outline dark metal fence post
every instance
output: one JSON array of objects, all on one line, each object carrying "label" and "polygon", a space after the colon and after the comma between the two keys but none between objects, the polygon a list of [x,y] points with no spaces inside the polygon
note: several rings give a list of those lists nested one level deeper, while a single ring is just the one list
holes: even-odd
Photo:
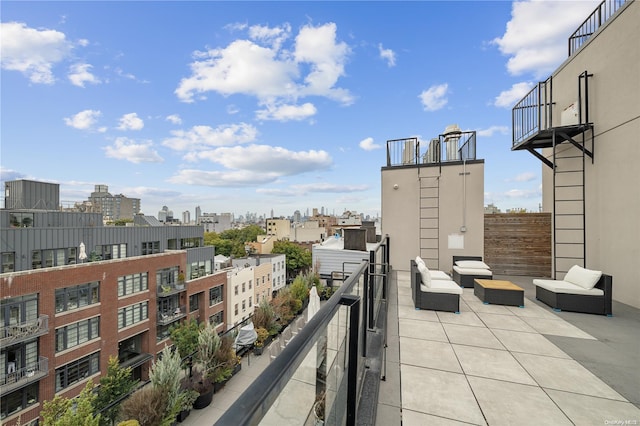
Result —
[{"label": "dark metal fence post", "polygon": [[347,396],[347,409],[346,426],[352,426],[356,424],[357,403],[358,391],[357,393],[358,373],[358,339],[360,316],[360,297],[353,295],[344,295],[341,299],[340,303],[350,307],[349,339],[348,346]]}]

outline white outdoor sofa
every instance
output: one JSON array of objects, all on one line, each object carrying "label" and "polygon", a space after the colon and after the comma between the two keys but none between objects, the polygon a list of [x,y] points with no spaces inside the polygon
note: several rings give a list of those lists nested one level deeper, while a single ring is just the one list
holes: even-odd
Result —
[{"label": "white outdoor sofa", "polygon": [[410,264],[411,272],[411,278],[412,296],[415,308],[420,309],[452,312],[459,313],[459,302],[463,289],[450,279],[438,279],[432,278],[432,272],[440,276],[439,271],[430,271],[424,263],[417,263],[416,260],[411,260]]},{"label": "white outdoor sofa", "polygon": [[453,256],[453,280],[461,286],[465,288],[474,288],[474,279],[493,279],[493,275],[490,267],[483,262],[481,256]]},{"label": "white outdoor sofa", "polygon": [[533,283],[536,287],[536,298],[558,311],[568,311],[612,316],[612,276],[601,272],[587,269],[575,265],[570,268],[563,280],[534,279]]}]

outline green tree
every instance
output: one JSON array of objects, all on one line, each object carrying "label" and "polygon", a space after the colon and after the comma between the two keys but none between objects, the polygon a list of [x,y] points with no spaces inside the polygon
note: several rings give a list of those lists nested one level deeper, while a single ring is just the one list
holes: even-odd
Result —
[{"label": "green tree", "polygon": [[169,346],[165,346],[161,353],[161,358],[153,363],[149,371],[149,378],[153,387],[162,391],[167,395],[166,407],[164,409],[162,425],[167,426],[171,425],[182,408],[185,395],[180,386],[181,360],[180,356],[177,351],[172,351]]},{"label": "green tree", "polygon": [[181,358],[183,358],[196,352],[198,348],[198,338],[200,326],[194,318],[192,318],[187,321],[180,322],[170,328],[170,336],[172,342],[178,351]]},{"label": "green tree", "polygon": [[100,426],[100,414],[94,416],[94,403],[96,396],[93,392],[93,382],[90,380],[77,398],[71,399],[56,395],[53,400],[45,401],[41,413],[44,426]]},{"label": "green tree", "polygon": [[285,254],[286,258],[287,277],[294,277],[310,268],[312,264],[312,256],[310,250],[309,250],[289,241],[276,241],[272,250],[272,254]]},{"label": "green tree", "polygon": [[94,404],[96,412],[101,412],[101,417],[100,424],[103,426],[113,424],[117,418],[120,411],[120,404],[108,409],[105,408],[120,398],[132,392],[137,384],[137,380],[134,380],[131,375],[131,368],[120,368],[119,361],[116,356],[109,357],[107,374],[100,379],[100,384]]}]

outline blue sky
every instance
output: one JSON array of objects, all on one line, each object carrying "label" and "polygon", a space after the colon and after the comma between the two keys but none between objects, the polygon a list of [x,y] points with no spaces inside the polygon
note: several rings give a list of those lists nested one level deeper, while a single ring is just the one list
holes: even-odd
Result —
[{"label": "blue sky", "polygon": [[180,218],[183,211],[223,212],[285,215],[317,207],[338,215],[346,209],[375,216],[380,213],[380,168],[386,164],[386,140],[416,136],[427,142],[452,124],[478,132],[477,157],[485,160],[485,204],[493,203],[503,210],[520,206],[536,212],[541,201],[541,163],[530,154],[511,151],[511,107],[537,82],[544,79],[567,58],[567,39],[598,4],[594,1],[304,2],[1,2],[1,137],[0,180],[28,179],[59,183],[63,206],[87,199],[96,184],[107,184],[111,193],[142,199],[142,212],[154,215],[166,204]]}]

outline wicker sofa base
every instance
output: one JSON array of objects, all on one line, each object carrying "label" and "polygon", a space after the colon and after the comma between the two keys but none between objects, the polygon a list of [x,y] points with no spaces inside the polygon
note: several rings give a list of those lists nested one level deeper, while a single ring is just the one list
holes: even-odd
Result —
[{"label": "wicker sofa base", "polygon": [[474,279],[486,279],[490,280],[493,279],[493,275],[481,275],[459,274],[454,268],[453,273],[453,279],[456,283],[462,287],[467,288],[474,288]]},{"label": "wicker sofa base", "polygon": [[423,292],[420,287],[421,281],[421,277],[414,260],[411,260],[411,282],[412,298],[416,309],[432,310],[459,313],[459,304],[460,296],[459,294],[435,292]]},{"label": "wicker sofa base", "polygon": [[605,294],[601,296],[596,296],[561,293],[557,293],[538,286],[536,286],[536,299],[541,301],[556,310],[612,316],[612,276],[603,274],[601,279],[596,285],[597,288],[601,288]]}]

